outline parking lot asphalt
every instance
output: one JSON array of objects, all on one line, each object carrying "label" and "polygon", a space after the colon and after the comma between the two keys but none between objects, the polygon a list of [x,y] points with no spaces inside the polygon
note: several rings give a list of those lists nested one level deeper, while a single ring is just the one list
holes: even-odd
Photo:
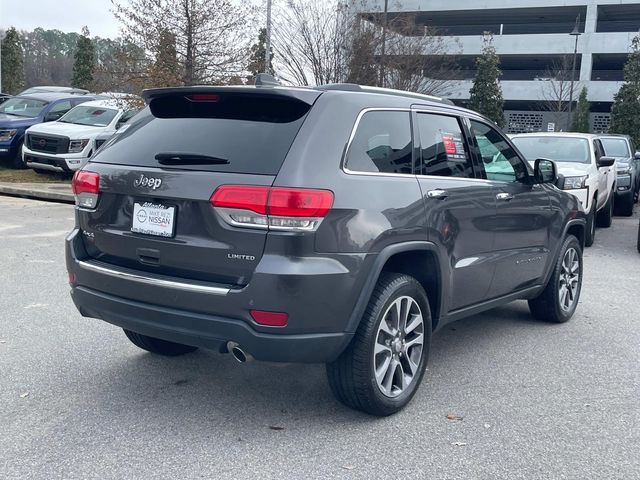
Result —
[{"label": "parking lot asphalt", "polygon": [[361,479],[396,478],[457,479],[640,479],[640,257],[635,248],[638,218],[615,217],[612,228],[597,231],[595,246],[585,252],[585,281],[577,314],[568,324],[550,325],[533,321],[523,301],[449,325],[434,337],[428,372],[415,399],[402,413],[381,420],[345,408],[331,396],[322,365],[237,364],[230,356],[204,351],[177,358],[159,358],[136,348],[117,327],[78,315],[69,297],[62,240],[73,224],[73,206],[0,196],[0,479],[285,479],[328,478]]}]

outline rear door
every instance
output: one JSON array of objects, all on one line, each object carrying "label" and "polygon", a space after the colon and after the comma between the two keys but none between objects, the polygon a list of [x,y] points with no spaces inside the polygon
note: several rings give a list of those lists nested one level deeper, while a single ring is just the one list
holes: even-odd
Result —
[{"label": "rear door", "polygon": [[84,169],[100,174],[100,196],[96,210],[80,210],[78,215],[87,253],[92,258],[109,264],[157,274],[241,286],[248,283],[263,253],[267,233],[265,229],[236,227],[210,204],[211,195],[222,185],[271,186],[312,104],[319,94],[314,92],[303,99],[279,95],[231,92],[227,91],[185,94],[185,90],[165,92],[153,98],[149,107],[113,136]]},{"label": "rear door", "polygon": [[487,123],[477,120],[471,120],[470,124],[476,152],[496,200],[497,204],[496,216],[492,219],[489,229],[495,233],[492,249],[496,259],[496,269],[489,296],[494,298],[509,294],[538,283],[545,270],[546,264],[549,260],[549,241],[553,220],[553,213],[547,188],[551,187],[531,184],[526,163],[499,131]]},{"label": "rear door", "polygon": [[426,209],[426,222],[429,239],[440,247],[442,259],[446,259],[449,283],[443,287],[448,294],[449,312],[463,308],[485,300],[494,272],[495,265],[492,253],[493,233],[488,227],[495,215],[496,201],[492,188],[486,181],[476,178],[469,147],[460,118],[444,113],[418,111],[414,114],[416,136],[420,143],[420,160],[417,173]]}]

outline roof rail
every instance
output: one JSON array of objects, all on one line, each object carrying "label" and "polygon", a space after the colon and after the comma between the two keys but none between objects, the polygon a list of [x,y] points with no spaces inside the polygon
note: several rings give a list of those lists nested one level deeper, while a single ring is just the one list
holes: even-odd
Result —
[{"label": "roof rail", "polygon": [[449,105],[454,105],[453,101],[439,97],[401,90],[361,85],[350,83],[338,83],[336,84],[328,84],[314,87],[319,90],[336,91],[357,91],[365,93],[375,93],[398,96],[441,103]]}]

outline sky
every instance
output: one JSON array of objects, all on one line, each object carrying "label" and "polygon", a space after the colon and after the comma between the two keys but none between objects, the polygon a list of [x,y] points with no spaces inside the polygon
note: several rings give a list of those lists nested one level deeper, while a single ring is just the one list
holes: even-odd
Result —
[{"label": "sky", "polygon": [[45,29],[56,29],[66,32],[80,32],[83,26],[87,25],[92,36],[97,36],[109,38],[114,38],[118,36],[118,23],[111,12],[112,5],[110,0],[0,0],[0,31],[13,26],[20,30],[32,30],[37,27],[41,27]]}]

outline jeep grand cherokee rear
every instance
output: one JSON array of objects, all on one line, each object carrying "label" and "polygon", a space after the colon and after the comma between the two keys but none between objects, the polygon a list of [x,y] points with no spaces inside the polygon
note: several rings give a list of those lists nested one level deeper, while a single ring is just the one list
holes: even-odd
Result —
[{"label": "jeep grand cherokee rear", "polygon": [[[162,355],[178,355],[202,347],[235,354],[237,359],[326,363],[331,389],[344,404],[378,415],[392,414],[411,401],[425,372],[432,330],[460,317],[520,298],[529,298],[534,316],[554,321],[568,321],[577,306],[581,281],[584,220],[574,199],[550,185],[556,178],[552,161],[530,168],[504,136],[480,116],[430,97],[347,85],[316,88],[242,87],[194,87],[146,91],[149,107],[111,139],[74,178],[76,227],[66,240],[67,264],[74,302],[84,316],[102,319],[123,328],[129,339],[139,347]],[[469,131],[460,122],[471,120]],[[482,169],[491,160],[497,167]]]}]

